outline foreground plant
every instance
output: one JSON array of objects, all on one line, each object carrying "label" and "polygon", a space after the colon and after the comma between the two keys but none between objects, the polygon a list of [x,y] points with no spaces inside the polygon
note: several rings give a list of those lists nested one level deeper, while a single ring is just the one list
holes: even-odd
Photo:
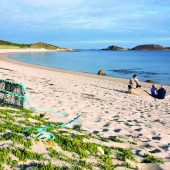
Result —
[{"label": "foreground plant", "polygon": [[[125,141],[123,138],[112,136],[104,138],[99,135],[91,134],[88,132],[80,129],[73,128],[73,129],[65,127],[60,128],[58,127],[61,123],[50,122],[46,119],[40,115],[32,113],[28,110],[24,109],[18,110],[6,110],[0,109],[0,120],[1,124],[0,129],[0,141],[4,143],[4,147],[0,148],[0,170],[4,168],[6,164],[12,169],[25,169],[29,167],[32,169],[53,170],[57,170],[61,169],[65,170],[69,169],[73,170],[88,169],[93,169],[97,167],[103,170],[112,170],[116,168],[113,159],[117,159],[123,162],[121,166],[130,167],[130,165],[125,161],[130,160],[135,162],[135,157],[133,153],[130,149],[126,148],[116,147],[110,147],[106,146],[108,142],[113,142],[124,143]],[[38,128],[48,126],[53,127],[46,130],[46,132],[50,132],[55,136],[55,140],[46,140],[42,141],[37,138],[35,134],[38,134]],[[37,142],[41,143],[44,147],[46,151],[49,156],[47,157],[42,154],[38,154],[32,150],[33,145],[36,148]],[[143,162],[152,163],[163,163],[160,159],[151,155],[145,155]],[[63,165],[61,167],[51,164],[57,160],[61,161]],[[60,152],[58,151],[58,147],[60,148]],[[30,161],[34,163],[26,163]],[[99,141],[95,143],[93,141]],[[133,141],[130,143],[134,144]]]},{"label": "foreground plant", "polygon": [[163,161],[161,159],[153,155],[145,154],[144,156],[143,163],[161,163],[162,165]]}]

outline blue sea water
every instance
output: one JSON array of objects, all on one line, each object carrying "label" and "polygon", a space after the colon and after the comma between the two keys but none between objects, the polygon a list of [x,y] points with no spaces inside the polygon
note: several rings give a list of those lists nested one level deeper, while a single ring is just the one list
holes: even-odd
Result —
[{"label": "blue sea water", "polygon": [[70,70],[89,73],[96,74],[100,69],[105,70],[107,76],[110,76],[124,78],[130,78],[133,74],[137,74],[139,79],[142,81],[151,80],[161,84],[170,85],[170,51],[113,51],[91,50],[82,50],[79,52],[63,52],[29,53],[25,53],[11,54],[11,58],[28,63],[44,66],[55,68]]}]

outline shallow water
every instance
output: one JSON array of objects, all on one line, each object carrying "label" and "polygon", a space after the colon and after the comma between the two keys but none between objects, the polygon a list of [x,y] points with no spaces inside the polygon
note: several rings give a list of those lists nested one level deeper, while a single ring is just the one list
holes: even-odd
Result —
[{"label": "shallow water", "polygon": [[11,58],[28,63],[44,66],[69,70],[84,72],[96,74],[100,69],[105,70],[106,74],[109,76],[125,78],[130,78],[133,74],[137,74],[139,79],[143,81],[150,80],[163,84],[170,85],[170,51],[112,51],[90,50],[83,50],[79,52],[63,52],[29,53],[25,53],[11,54]]}]

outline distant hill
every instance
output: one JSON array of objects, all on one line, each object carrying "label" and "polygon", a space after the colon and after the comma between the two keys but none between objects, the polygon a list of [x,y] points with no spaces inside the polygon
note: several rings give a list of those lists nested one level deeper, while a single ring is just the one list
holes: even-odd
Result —
[{"label": "distant hill", "polygon": [[53,45],[41,42],[37,42],[39,43],[30,44],[32,45],[29,47],[33,48],[37,48],[35,49],[41,48],[53,50],[58,49],[60,49],[60,47]]},{"label": "distant hill", "polygon": [[166,48],[160,45],[156,44],[147,44],[143,45],[139,45],[131,49],[132,50],[166,50]]},{"label": "distant hill", "polygon": [[104,50],[128,50],[125,48],[113,45],[110,45],[112,46],[108,46],[107,48],[101,49]]},{"label": "distant hill", "polygon": [[160,45],[156,44],[146,44],[142,45],[139,45],[134,47],[130,49],[129,48],[125,48],[113,45],[106,47],[108,48],[100,49],[103,50],[170,50],[170,47],[164,47]]},{"label": "distant hill", "polygon": [[14,43],[6,41],[0,40],[0,49],[5,48],[9,48],[7,49],[12,48],[18,48],[16,49],[21,48],[30,48],[41,49],[41,48],[50,50],[63,49],[67,49],[65,48],[61,48],[57,46],[49,44],[43,42],[39,42],[31,44],[24,44]]}]

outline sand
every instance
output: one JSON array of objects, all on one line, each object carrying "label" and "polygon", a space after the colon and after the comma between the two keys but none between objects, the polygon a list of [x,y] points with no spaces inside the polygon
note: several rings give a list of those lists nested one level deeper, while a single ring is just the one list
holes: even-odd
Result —
[{"label": "sand", "polygon": [[[10,79],[17,82],[22,82],[26,88],[26,94],[32,106],[36,109],[53,110],[68,113],[65,115],[58,115],[50,113],[46,114],[50,121],[62,122],[66,122],[79,115],[82,115],[76,125],[80,125],[82,129],[86,130],[92,133],[98,133],[106,137],[111,136],[124,136],[129,140],[136,141],[137,145],[132,148],[134,153],[138,155],[145,153],[151,153],[167,162],[166,167],[170,160],[170,97],[163,100],[156,100],[146,93],[145,91],[150,92],[151,84],[145,83],[141,83],[142,85],[141,91],[142,95],[127,94],[127,88],[128,80],[94,75],[56,69],[51,69],[39,66],[35,66],[30,64],[24,64],[8,58],[10,52],[18,52],[18,50],[0,50],[0,79]],[[40,49],[41,50],[23,51],[22,52],[45,51]],[[170,93],[170,87],[166,86],[168,93]],[[30,108],[27,104],[25,108]]]}]

